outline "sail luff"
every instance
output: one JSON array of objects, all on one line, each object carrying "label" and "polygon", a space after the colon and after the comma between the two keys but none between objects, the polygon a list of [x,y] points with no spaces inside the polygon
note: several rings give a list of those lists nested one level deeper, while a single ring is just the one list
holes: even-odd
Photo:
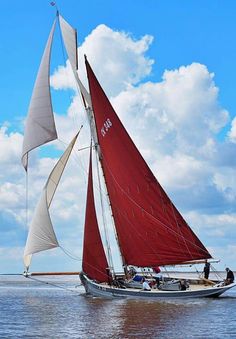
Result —
[{"label": "sail luff", "polygon": [[89,168],[88,179],[87,192],[86,211],[85,215],[84,232],[83,253],[82,266],[83,272],[91,278],[99,282],[109,282],[108,271],[109,271],[108,264],[102,242],[101,236],[99,230],[97,219],[94,199],[93,186],[92,161],[92,146],[90,149]]},{"label": "sail luff", "polygon": [[[110,208],[111,216],[114,228],[115,238],[120,252],[120,256],[123,268],[126,270],[127,263],[126,262],[122,252],[122,248],[120,244],[119,237],[119,236],[116,230],[114,216],[112,212],[113,210],[112,206],[112,202],[110,198],[109,193],[107,188],[106,177],[104,173],[103,163],[100,148],[98,143],[97,150],[97,152],[99,159],[102,172],[103,178],[103,179],[105,186],[106,193],[108,200]],[[95,130],[96,132],[96,128],[95,126]],[[93,120],[94,122],[94,119]],[[95,125],[96,127],[96,124]],[[97,136],[97,133],[96,134]]]},{"label": "sail luff", "polygon": [[207,250],[188,225],[156,179],[139,152],[119,119],[94,74],[87,60],[86,66],[99,144],[101,152],[101,159],[114,218],[122,254],[126,263],[142,267],[149,266],[175,264],[191,260],[204,259],[212,257]]},{"label": "sail luff", "polygon": [[76,82],[77,85],[80,91],[87,103],[90,108],[91,106],[91,100],[90,95],[84,86],[79,77],[77,72],[78,66],[78,59],[77,38],[77,31],[71,26],[69,24],[60,14],[59,17],[59,21],[62,34],[62,36],[67,53]]},{"label": "sail luff", "polygon": [[28,155],[30,151],[50,141],[57,139],[57,134],[53,115],[49,81],[50,75],[50,63],[51,49],[56,22],[56,18],[51,29],[49,36],[43,55],[35,83],[31,99],[28,113],[26,121],[23,144],[22,157],[22,164],[27,172],[28,164]]},{"label": "sail luff", "polygon": [[31,222],[24,252],[24,263],[28,270],[31,260],[32,254],[54,248],[59,246],[59,244],[54,231],[50,216],[49,209],[51,203],[59,183],[62,175],[75,143],[79,133],[78,132],[52,170],[46,183],[39,201],[37,205]]}]

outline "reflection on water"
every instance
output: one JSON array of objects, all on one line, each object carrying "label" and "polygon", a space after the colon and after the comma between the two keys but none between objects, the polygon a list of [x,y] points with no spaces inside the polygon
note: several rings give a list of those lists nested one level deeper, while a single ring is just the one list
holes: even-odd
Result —
[{"label": "reflection on water", "polygon": [[[235,314],[236,310],[236,288],[227,293],[224,297],[213,299],[204,299],[156,301],[144,301],[121,299],[107,300],[85,296],[82,287],[76,288],[73,292],[47,285],[39,285],[29,280],[0,283],[0,338],[104,338],[213,338],[236,338]],[[78,282],[72,281],[61,281],[59,286],[65,288],[75,286]]]}]

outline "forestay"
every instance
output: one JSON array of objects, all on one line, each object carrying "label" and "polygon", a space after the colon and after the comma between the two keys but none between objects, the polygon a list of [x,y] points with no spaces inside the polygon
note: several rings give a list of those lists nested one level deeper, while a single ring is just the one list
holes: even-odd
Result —
[{"label": "forestay", "polygon": [[77,133],[51,172],[44,188],[40,199],[38,203],[30,226],[27,240],[24,252],[24,263],[27,268],[29,267],[31,261],[31,257],[34,253],[54,248],[59,246],[53,227],[50,216],[49,212],[49,208],[58,185],[72,150],[77,138],[78,134]]}]

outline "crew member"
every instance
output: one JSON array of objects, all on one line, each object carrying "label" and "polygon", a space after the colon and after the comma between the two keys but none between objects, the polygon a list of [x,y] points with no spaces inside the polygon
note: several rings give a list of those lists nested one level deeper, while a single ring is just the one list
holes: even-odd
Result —
[{"label": "crew member", "polygon": [[234,282],[234,274],[227,266],[226,270],[227,274],[226,276],[225,285],[228,285]]},{"label": "crew member", "polygon": [[206,259],[204,268],[203,271],[205,280],[206,279],[208,279],[210,271],[210,263],[206,262],[208,261]]}]

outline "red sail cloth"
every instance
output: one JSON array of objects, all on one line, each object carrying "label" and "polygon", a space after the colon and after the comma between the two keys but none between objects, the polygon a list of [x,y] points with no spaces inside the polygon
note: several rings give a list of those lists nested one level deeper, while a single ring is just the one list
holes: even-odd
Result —
[{"label": "red sail cloth", "polygon": [[92,102],[101,154],[101,161],[112,208],[119,244],[125,264],[143,267],[152,267],[158,265],[176,264],[195,259],[211,258],[211,256],[180,214],[154,176],[139,152],[119,119],[94,74],[87,60],[86,65]]},{"label": "red sail cloth", "polygon": [[84,236],[83,253],[82,266],[83,272],[91,278],[99,282],[108,282],[108,276],[107,272],[108,264],[104,250],[98,226],[94,201],[93,187],[92,170],[92,160],[91,149],[90,151],[90,157],[89,170],[87,192],[87,197],[86,212],[84,230]]}]

